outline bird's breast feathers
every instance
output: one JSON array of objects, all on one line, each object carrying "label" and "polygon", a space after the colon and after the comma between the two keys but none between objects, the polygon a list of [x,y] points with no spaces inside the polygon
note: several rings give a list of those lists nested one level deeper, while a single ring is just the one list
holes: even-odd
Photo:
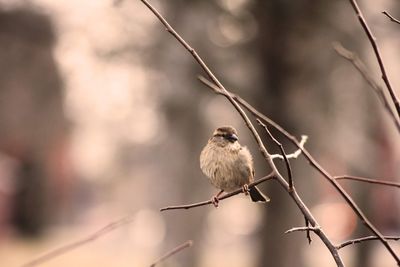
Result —
[{"label": "bird's breast feathers", "polygon": [[251,181],[253,177],[252,176],[253,164],[251,155],[246,147],[242,147],[238,144],[232,144],[232,145],[223,147],[214,145],[209,143],[203,150],[200,157],[200,166],[203,172],[210,180],[213,185],[221,189],[228,191],[235,189]]}]

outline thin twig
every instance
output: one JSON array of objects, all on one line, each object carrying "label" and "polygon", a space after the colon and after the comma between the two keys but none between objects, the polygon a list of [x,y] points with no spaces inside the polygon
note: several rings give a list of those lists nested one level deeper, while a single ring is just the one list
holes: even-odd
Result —
[{"label": "thin twig", "polygon": [[[287,154],[286,157],[288,159],[297,159],[298,157],[301,153],[301,149],[297,149],[296,151],[290,154]],[[303,148],[308,138],[308,136],[306,135],[302,135],[301,138],[300,144]],[[282,155],[278,154],[272,154],[271,157],[273,159],[279,159],[283,160],[285,158]]]},{"label": "thin twig", "polygon": [[[209,201],[204,201],[196,203],[184,205],[170,206],[162,208],[159,210],[161,211],[181,209],[189,209],[202,206],[213,204],[213,200],[207,200]],[[251,188],[255,186],[268,180],[274,179],[276,178],[274,174],[272,173],[262,178],[261,178],[254,182],[249,184],[248,187]],[[243,193],[243,190],[244,189],[240,188],[236,190],[219,197],[218,196],[218,201],[220,201],[231,197],[238,194]]]},{"label": "thin twig", "polygon": [[[382,243],[390,253],[397,261],[398,257],[379,231],[369,220],[354,201],[349,195],[334,178],[331,174],[324,169],[315,159],[305,147],[302,147],[296,137],[292,135],[282,127],[271,119],[266,116],[260,112],[251,105],[246,101],[237,95],[233,95],[233,96],[237,102],[256,117],[260,119],[264,122],[270,125],[276,129],[284,135],[284,136],[301,150],[304,156],[308,161],[310,165],[316,169],[340,194],[359,218],[368,229],[377,236]],[[212,87],[205,83],[208,87],[218,94],[224,94],[214,86]],[[313,225],[312,221],[309,222]]]},{"label": "thin twig", "polygon": [[[366,241],[375,240],[379,240],[380,238],[376,236],[366,236],[368,237],[364,237],[350,240],[344,242],[337,246],[335,247],[338,249],[344,248],[345,247],[349,245],[354,245],[352,244],[360,243]],[[383,237],[387,240],[394,240],[396,241],[400,240],[400,236],[385,236]]]},{"label": "thin twig", "polygon": [[[371,44],[378,62],[381,72],[383,81],[384,81],[392,100],[397,112],[398,117],[400,117],[400,103],[391,85],[388,77],[386,71],[380,52],[379,48],[377,44],[376,39],[368,25],[365,19],[361,10],[360,9],[356,0],[349,0],[357,16],[359,21],[365,32]],[[396,261],[400,266],[400,260],[395,254],[393,250],[387,246],[386,247],[390,250],[392,255],[395,256]]]},{"label": "thin twig", "polygon": [[186,248],[190,247],[193,245],[193,241],[191,240],[189,240],[174,248],[158,259],[153,263],[149,266],[152,267],[153,267],[167,259],[176,254],[180,252]]},{"label": "thin twig", "polygon": [[334,179],[339,180],[351,180],[369,183],[382,185],[395,187],[400,188],[400,183],[393,182],[389,181],[385,181],[374,179],[362,177],[347,175],[344,175],[340,176],[334,176]]},{"label": "thin twig", "polygon": [[[301,152],[301,149],[297,149],[295,152],[286,155],[286,158],[291,159],[296,159],[300,156]],[[305,143],[306,144],[308,137],[307,135],[303,135],[301,136],[300,145],[302,147],[304,147]],[[274,159],[278,158],[279,159],[285,159],[281,156],[283,155],[276,154],[271,155],[271,158]]]},{"label": "thin twig", "polygon": [[315,227],[309,226],[305,226],[307,227],[295,227],[290,229],[286,231],[285,230],[285,234],[292,233],[298,231],[311,231],[315,232],[320,230],[322,229],[318,226],[313,226]]},{"label": "thin twig", "polygon": [[[225,96],[238,112],[255,139],[262,155],[266,161],[271,167],[275,175],[277,180],[283,188],[287,191],[298,207],[305,217],[306,216],[312,226],[318,225],[315,219],[308,208],[297,193],[295,189],[291,190],[287,182],[282,176],[271,158],[255,128],[243,110],[226,89],[210,70],[208,67],[198,55],[196,51],[187,44],[155,9],[145,0],[141,0],[156,16],[166,28],[168,32],[176,38],[192,55],[197,62],[207,74],[213,82],[213,83],[217,85],[221,92]],[[333,244],[321,229],[317,234],[324,243],[330,252],[334,260],[338,267],[344,267],[343,261],[337,250]]]},{"label": "thin twig", "polygon": [[257,120],[258,124],[263,127],[275,144],[277,145],[281,152],[285,162],[288,174],[288,181],[290,190],[293,190],[293,182],[291,166],[289,161],[287,157],[283,147],[281,143],[275,138],[269,130],[267,126],[258,119]]},{"label": "thin twig", "polygon": [[44,254],[20,266],[22,267],[33,267],[53,259],[73,250],[78,248],[88,243],[92,242],[106,234],[124,225],[131,223],[133,219],[131,216],[127,216],[120,219],[110,223],[97,231],[83,238],[55,249]]},{"label": "thin twig", "polygon": [[368,71],[365,65],[355,53],[345,48],[344,48],[342,44],[338,42],[334,42],[333,45],[334,50],[341,56],[352,63],[353,65],[360,73],[367,82],[377,95],[379,99],[395,125],[398,131],[400,132],[400,120],[396,116],[391,107],[386,97],[385,96],[383,88],[375,82],[371,75]]},{"label": "thin twig", "polygon": [[395,18],[390,14],[386,11],[381,12],[388,17],[391,21],[396,23],[399,24],[400,24],[400,20],[399,20]]}]

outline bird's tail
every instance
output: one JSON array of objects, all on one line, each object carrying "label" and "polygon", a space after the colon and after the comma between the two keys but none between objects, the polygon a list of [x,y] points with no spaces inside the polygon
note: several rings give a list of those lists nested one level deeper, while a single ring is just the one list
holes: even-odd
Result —
[{"label": "bird's tail", "polygon": [[254,186],[249,189],[250,196],[253,202],[269,202],[270,200],[270,198],[264,195],[258,188]]}]

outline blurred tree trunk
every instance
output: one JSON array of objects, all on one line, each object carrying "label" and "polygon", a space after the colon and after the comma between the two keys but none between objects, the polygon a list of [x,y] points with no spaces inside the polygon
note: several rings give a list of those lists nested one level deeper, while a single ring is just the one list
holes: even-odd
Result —
[{"label": "blurred tree trunk", "polygon": [[[262,111],[298,137],[303,134],[302,129],[306,129],[307,134],[311,133],[312,129],[302,126],[303,121],[308,119],[296,117],[292,110],[296,96],[301,97],[307,94],[310,98],[315,97],[316,101],[322,101],[318,104],[313,104],[318,107],[324,106],[322,102],[328,101],[326,86],[323,81],[328,75],[326,68],[319,68],[321,61],[318,57],[321,51],[313,51],[315,46],[324,51],[331,49],[329,43],[321,43],[327,46],[318,47],[320,28],[325,26],[328,15],[324,14],[331,4],[302,0],[304,1],[257,1],[254,7],[254,13],[259,26],[259,34],[255,44],[259,51],[259,63],[261,67],[262,78],[260,82],[260,88],[255,96],[256,106],[261,107]],[[292,227],[304,225],[304,219],[286,193],[276,184],[270,184],[268,193],[272,199],[270,207],[266,209],[266,226],[262,230],[262,251],[259,266],[288,266],[305,266],[301,251],[306,247],[307,242],[305,234],[293,234],[285,237],[284,232]],[[309,205],[310,190],[313,186],[307,170],[309,166],[303,164],[298,166],[297,162],[293,160],[295,182],[297,186],[305,186],[306,190],[302,191],[303,200]],[[326,114],[312,114],[311,108],[306,111],[308,116],[323,116]],[[269,149],[276,152],[275,145],[270,142]],[[287,146],[288,142],[280,137],[281,142]],[[283,175],[287,176],[285,168],[281,168]]]},{"label": "blurred tree trunk", "polygon": [[60,206],[66,203],[71,175],[64,171],[66,151],[64,144],[68,143],[68,123],[64,115],[62,99],[63,83],[53,56],[53,48],[56,42],[56,37],[50,20],[47,16],[28,9],[18,9],[7,11],[0,10],[0,151],[14,159],[18,164],[18,169],[13,180],[14,197],[12,210],[13,214],[12,222],[18,231],[28,236],[35,236],[41,233],[49,222],[57,218]]}]

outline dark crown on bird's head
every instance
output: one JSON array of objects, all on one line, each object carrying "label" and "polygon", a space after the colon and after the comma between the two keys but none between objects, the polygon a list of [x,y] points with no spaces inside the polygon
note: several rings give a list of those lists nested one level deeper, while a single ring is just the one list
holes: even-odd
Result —
[{"label": "dark crown on bird's head", "polygon": [[234,142],[238,140],[237,132],[236,129],[231,126],[223,126],[216,129],[213,134],[213,137],[222,137],[227,140],[231,142]]}]

